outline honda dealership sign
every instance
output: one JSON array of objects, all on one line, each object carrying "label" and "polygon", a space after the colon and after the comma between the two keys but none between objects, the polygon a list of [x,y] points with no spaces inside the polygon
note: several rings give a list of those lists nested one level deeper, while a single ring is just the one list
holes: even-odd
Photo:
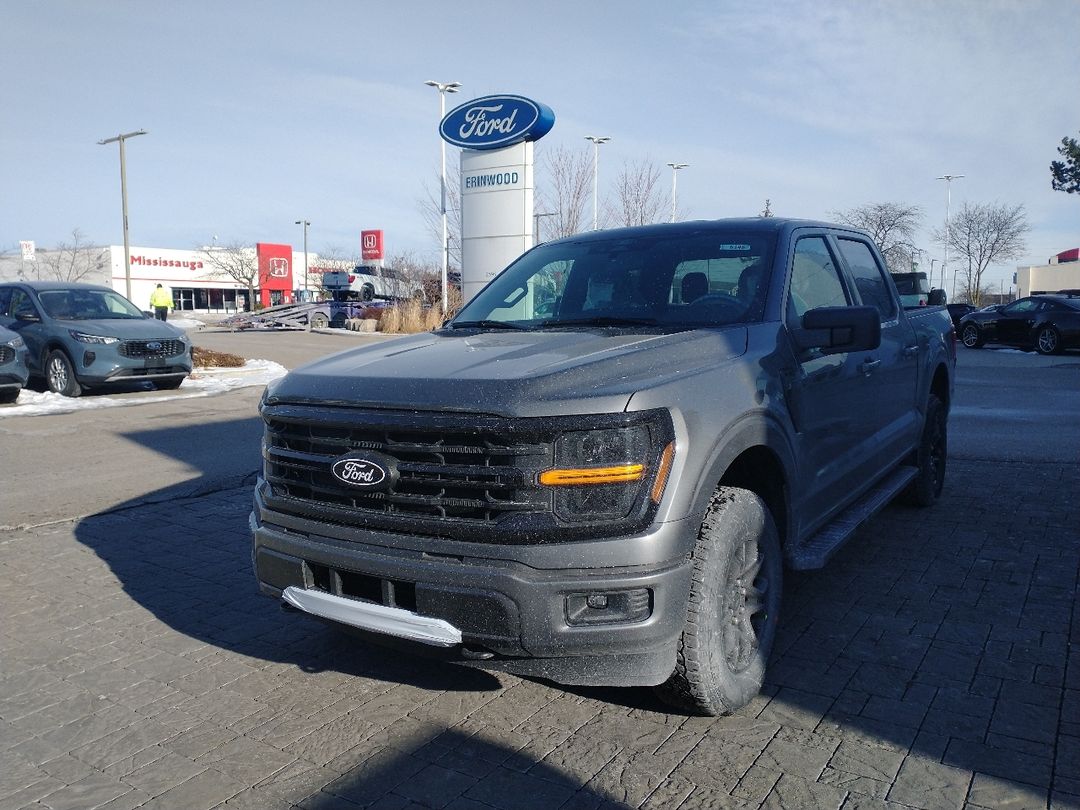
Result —
[{"label": "honda dealership sign", "polygon": [[461,271],[464,300],[468,300],[497,273],[532,246],[534,193],[533,171],[534,153],[533,142],[550,131],[554,123],[554,113],[545,105],[517,95],[495,95],[475,99],[459,106],[446,115],[440,123],[440,134],[445,141],[462,149],[460,161],[461,190],[462,264]]},{"label": "honda dealership sign", "polygon": [[362,260],[366,262],[382,260],[384,258],[383,239],[383,230],[365,230],[361,232],[361,238]]}]

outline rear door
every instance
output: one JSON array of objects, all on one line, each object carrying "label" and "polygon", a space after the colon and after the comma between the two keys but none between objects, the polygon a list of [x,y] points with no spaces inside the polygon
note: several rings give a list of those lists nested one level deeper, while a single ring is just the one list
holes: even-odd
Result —
[{"label": "rear door", "polygon": [[900,308],[886,277],[887,270],[882,265],[877,253],[865,238],[841,232],[836,234],[836,242],[861,304],[877,308],[881,321],[881,343],[877,349],[859,354],[858,371],[870,385],[871,406],[869,415],[875,448],[876,472],[881,473],[914,447],[921,427],[920,405],[917,401],[919,364],[927,356],[928,346],[919,347],[914,329],[907,316]]}]

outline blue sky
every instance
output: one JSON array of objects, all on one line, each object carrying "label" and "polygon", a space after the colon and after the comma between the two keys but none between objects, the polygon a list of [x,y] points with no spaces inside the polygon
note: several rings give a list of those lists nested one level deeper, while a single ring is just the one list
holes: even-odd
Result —
[{"label": "blue sky", "polygon": [[0,251],[30,238],[44,248],[66,239],[76,226],[99,245],[122,242],[117,148],[96,141],[144,127],[150,134],[127,142],[131,243],[185,249],[210,242],[302,242],[298,219],[310,219],[309,249],[356,251],[361,228],[384,228],[388,251],[435,261],[439,249],[420,212],[420,200],[438,184],[438,95],[424,80],[460,81],[464,88],[451,102],[494,93],[516,93],[540,100],[556,112],[555,128],[538,146],[591,150],[585,134],[611,136],[600,155],[600,189],[628,162],[653,161],[670,177],[666,162],[690,163],[679,175],[679,209],[684,219],[756,215],[768,197],[776,215],[814,218],[872,201],[921,205],[926,214],[920,246],[941,257],[929,234],[945,217],[945,173],[967,175],[953,183],[952,202],[1024,204],[1032,228],[1023,258],[992,269],[987,278],[1010,280],[1014,264],[1037,264],[1063,249],[1080,246],[1080,196],[1051,191],[1048,166],[1062,137],[1080,133],[1080,0],[836,2],[461,2],[147,2],[5,0],[1,4]]}]

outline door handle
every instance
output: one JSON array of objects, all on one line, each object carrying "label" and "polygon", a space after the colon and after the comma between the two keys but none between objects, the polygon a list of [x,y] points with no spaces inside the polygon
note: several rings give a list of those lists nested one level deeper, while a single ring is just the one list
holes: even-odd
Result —
[{"label": "door handle", "polygon": [[882,363],[879,359],[868,359],[859,365],[858,369],[860,373],[868,375]]},{"label": "door handle", "polygon": [[909,358],[917,356],[919,349],[918,345],[913,345],[907,346],[903,349],[902,356],[905,358]]}]

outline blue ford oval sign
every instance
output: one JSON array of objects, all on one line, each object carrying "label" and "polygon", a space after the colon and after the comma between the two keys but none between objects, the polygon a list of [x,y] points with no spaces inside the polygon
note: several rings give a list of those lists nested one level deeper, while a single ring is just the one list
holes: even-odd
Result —
[{"label": "blue ford oval sign", "polygon": [[555,118],[553,111],[545,105],[520,96],[512,95],[494,95],[475,99],[455,108],[444,117],[440,125],[440,133],[443,139],[458,147],[479,150],[502,148],[522,141],[536,141],[552,129]]}]

